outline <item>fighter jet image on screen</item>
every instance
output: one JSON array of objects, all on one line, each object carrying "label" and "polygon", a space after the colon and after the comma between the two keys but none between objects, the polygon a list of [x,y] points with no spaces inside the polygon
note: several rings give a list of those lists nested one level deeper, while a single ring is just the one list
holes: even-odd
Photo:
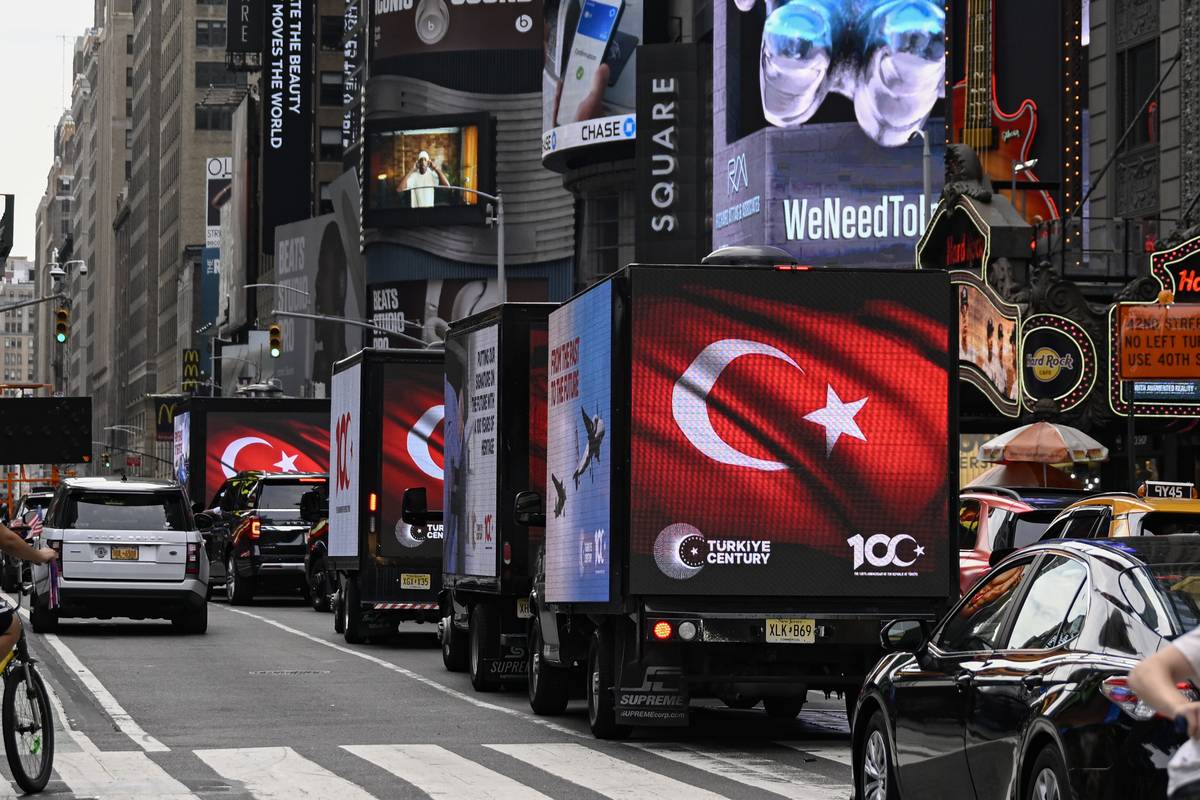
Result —
[{"label": "fighter jet image on screen", "polygon": [[555,475],[551,474],[551,479],[555,492],[555,496],[554,517],[557,518],[561,517],[565,506],[566,498],[565,484]]},{"label": "fighter jet image on screen", "polygon": [[575,488],[578,489],[581,478],[594,462],[600,462],[601,445],[605,435],[605,429],[604,422],[598,414],[590,418],[581,407],[581,413],[586,430],[587,440],[587,448],[579,465],[573,474]]}]

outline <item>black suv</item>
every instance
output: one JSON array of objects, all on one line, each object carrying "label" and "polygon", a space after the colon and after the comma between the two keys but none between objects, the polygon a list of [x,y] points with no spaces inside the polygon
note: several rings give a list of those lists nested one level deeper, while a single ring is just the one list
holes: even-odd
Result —
[{"label": "black suv", "polygon": [[327,485],[327,475],[314,473],[268,473],[247,470],[229,478],[216,493],[208,513],[214,518],[213,529],[206,534],[212,585],[224,584],[226,594],[232,605],[248,604],[262,588],[308,593],[305,571],[306,538],[310,525],[300,517],[300,498],[315,487]]}]

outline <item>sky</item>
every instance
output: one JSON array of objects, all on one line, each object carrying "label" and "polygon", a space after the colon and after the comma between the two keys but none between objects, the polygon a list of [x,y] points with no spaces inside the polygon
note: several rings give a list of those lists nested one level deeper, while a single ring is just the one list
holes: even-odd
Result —
[{"label": "sky", "polygon": [[[0,194],[15,194],[15,226],[12,256],[35,257],[35,214],[53,158],[53,131],[64,107],[64,81],[69,94],[72,77],[70,61],[74,40],[93,24],[94,0],[38,0],[34,2],[0,1],[0,126]],[[59,35],[67,35],[65,60]]]}]

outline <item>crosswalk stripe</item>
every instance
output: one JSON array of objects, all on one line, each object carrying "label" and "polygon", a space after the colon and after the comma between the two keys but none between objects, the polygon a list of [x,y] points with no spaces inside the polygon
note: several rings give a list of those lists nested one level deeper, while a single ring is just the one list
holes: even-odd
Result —
[{"label": "crosswalk stripe", "polygon": [[459,800],[466,797],[475,800],[549,800],[547,796],[519,782],[436,745],[419,745],[385,745],[343,746],[344,750],[364,759],[414,785],[435,800]]},{"label": "crosswalk stripe", "polygon": [[720,795],[651,771],[585,746],[572,743],[550,744],[494,744],[485,746],[613,800],[661,800],[665,797],[685,797],[691,800],[720,800]]},{"label": "crosswalk stripe", "polygon": [[239,782],[259,800],[289,800],[338,798],[338,800],[375,800],[372,796],[355,784],[343,779],[299,754],[289,747],[251,748],[195,750],[195,754],[222,777]]},{"label": "crosswalk stripe", "polygon": [[801,742],[780,742],[781,745],[806,754],[836,762],[848,767],[852,767],[852,753],[849,745],[842,747],[831,747],[824,745],[808,745]]},{"label": "crosswalk stripe", "polygon": [[756,753],[728,748],[700,748],[678,744],[630,744],[630,746],[646,752],[709,773],[794,800],[846,800],[849,784],[838,784],[819,774]]},{"label": "crosswalk stripe", "polygon": [[60,752],[55,752],[54,769],[75,795],[102,800],[121,800],[134,797],[155,797],[167,800],[197,800],[185,785],[176,780],[144,753],[139,751],[99,752]]}]

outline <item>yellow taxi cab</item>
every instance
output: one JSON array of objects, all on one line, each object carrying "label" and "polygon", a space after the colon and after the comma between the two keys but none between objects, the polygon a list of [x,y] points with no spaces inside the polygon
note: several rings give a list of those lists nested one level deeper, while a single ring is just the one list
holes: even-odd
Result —
[{"label": "yellow taxi cab", "polygon": [[1064,538],[1077,539],[1115,538],[1131,536],[1200,533],[1200,503],[1194,483],[1146,482],[1139,488],[1138,493],[1118,492],[1095,495],[1071,504],[1055,518],[1042,536],[1041,540]]}]

